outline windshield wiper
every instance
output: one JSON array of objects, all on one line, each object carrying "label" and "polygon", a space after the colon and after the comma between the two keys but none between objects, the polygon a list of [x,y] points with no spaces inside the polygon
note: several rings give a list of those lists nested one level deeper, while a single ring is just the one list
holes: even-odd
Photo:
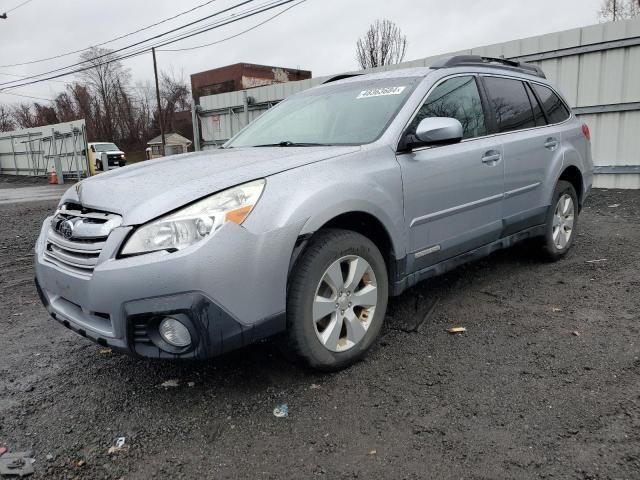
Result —
[{"label": "windshield wiper", "polygon": [[254,145],[254,147],[302,147],[325,146],[332,146],[331,144],[321,143],[294,142],[286,140],[288,141],[282,141],[278,143],[257,145]]}]

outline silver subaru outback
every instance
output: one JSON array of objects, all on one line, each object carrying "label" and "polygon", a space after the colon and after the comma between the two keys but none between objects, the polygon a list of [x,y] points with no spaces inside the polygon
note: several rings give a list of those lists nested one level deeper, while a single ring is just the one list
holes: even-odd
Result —
[{"label": "silver subaru outback", "polygon": [[174,156],[130,166],[84,180],[65,193],[55,214],[45,220],[36,247],[36,282],[41,299],[54,320],[100,344],[140,356],[171,359],[212,357],[277,334],[284,346],[314,369],[337,370],[359,359],[371,347],[381,329],[389,295],[397,295],[422,280],[530,237],[535,239],[549,259],[560,259],[575,241],[578,216],[592,184],[593,169],[588,128],[573,115],[566,102],[537,66],[476,56],[456,56],[429,67],[338,77],[287,99],[257,119],[218,150]]}]

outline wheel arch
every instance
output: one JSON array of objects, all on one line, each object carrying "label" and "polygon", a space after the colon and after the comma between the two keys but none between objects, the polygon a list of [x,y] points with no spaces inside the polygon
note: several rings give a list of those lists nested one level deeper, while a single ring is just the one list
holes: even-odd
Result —
[{"label": "wheel arch", "polygon": [[309,240],[319,231],[331,228],[353,231],[364,236],[373,242],[380,251],[385,261],[390,282],[394,281],[397,271],[397,259],[399,254],[401,255],[400,249],[391,234],[388,225],[376,215],[368,211],[360,209],[344,211],[325,218],[307,222],[297,240],[290,262],[290,272],[297,260],[304,251]]},{"label": "wheel arch", "polygon": [[567,165],[563,170],[558,178],[556,183],[561,180],[566,181],[572,184],[576,192],[578,199],[579,207],[581,210],[584,196],[584,187],[583,176],[580,170],[577,166],[573,165]]}]

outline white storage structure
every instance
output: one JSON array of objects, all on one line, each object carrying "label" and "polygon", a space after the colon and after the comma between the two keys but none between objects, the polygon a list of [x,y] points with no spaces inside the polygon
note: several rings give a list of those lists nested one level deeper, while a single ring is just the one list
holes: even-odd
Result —
[{"label": "white storage structure", "polygon": [[88,164],[85,154],[87,146],[85,120],[76,121],[6,132],[0,132],[0,173],[7,174],[38,176],[46,176],[54,169],[57,174],[59,183],[62,183],[64,178],[78,180],[90,175]]}]

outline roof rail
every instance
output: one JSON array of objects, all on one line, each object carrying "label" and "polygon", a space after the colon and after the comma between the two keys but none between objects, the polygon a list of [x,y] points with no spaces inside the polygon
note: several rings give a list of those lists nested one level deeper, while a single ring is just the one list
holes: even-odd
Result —
[{"label": "roof rail", "polygon": [[325,84],[341,80],[358,76],[363,75],[363,73],[343,73],[345,74],[340,74],[329,78],[323,82],[321,84]]},{"label": "roof rail", "polygon": [[458,55],[456,56],[446,57],[435,62],[430,68],[435,69],[462,66],[476,66],[481,65],[521,72],[544,78],[547,78],[541,68],[535,65],[520,61],[501,58],[487,57],[476,55]]}]

